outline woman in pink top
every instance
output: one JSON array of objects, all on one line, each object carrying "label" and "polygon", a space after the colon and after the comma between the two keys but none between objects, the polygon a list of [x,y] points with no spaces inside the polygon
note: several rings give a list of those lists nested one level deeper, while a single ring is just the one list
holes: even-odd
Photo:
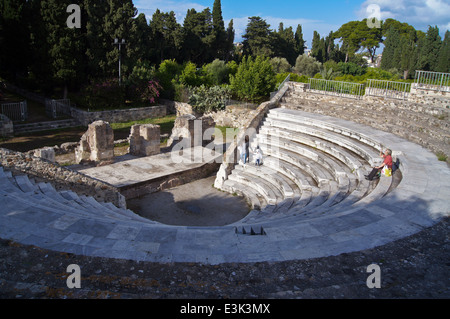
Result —
[{"label": "woman in pink top", "polygon": [[392,157],[392,151],[389,149],[388,149],[383,153],[384,152],[380,152],[380,156],[385,159],[384,160],[383,163],[379,166],[373,168],[373,169],[370,173],[370,174],[365,176],[366,179],[372,181],[378,172],[382,170],[385,165],[389,166],[387,167],[391,169],[392,169],[393,162]]}]

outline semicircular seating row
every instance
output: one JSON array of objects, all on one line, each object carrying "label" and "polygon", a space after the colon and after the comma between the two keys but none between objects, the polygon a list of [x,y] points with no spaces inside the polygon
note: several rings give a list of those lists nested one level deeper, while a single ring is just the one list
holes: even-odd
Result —
[{"label": "semicircular seating row", "polygon": [[264,164],[257,167],[252,160],[244,166],[241,160],[224,183],[223,190],[245,196],[254,210],[242,223],[248,223],[299,215],[309,217],[325,213],[331,214],[342,210],[358,202],[367,203],[383,197],[391,186],[392,178],[381,178],[374,184],[365,179],[373,166],[382,163],[378,152],[385,146],[365,135],[344,127],[316,119],[314,114],[284,109],[271,109],[264,121],[258,133],[251,143],[253,151],[258,145],[264,155]]}]

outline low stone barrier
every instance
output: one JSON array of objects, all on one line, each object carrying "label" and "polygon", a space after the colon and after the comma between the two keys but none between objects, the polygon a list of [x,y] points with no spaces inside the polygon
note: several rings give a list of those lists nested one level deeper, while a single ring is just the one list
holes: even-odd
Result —
[{"label": "low stone barrier", "polygon": [[110,202],[121,208],[126,208],[126,204],[125,197],[119,193],[118,189],[113,186],[101,181],[94,179],[83,174],[66,168],[34,156],[28,153],[15,152],[4,148],[0,148],[0,165],[11,171],[24,173],[40,182],[49,182],[58,190],[68,189],[82,195],[91,196],[97,200],[103,202]]}]

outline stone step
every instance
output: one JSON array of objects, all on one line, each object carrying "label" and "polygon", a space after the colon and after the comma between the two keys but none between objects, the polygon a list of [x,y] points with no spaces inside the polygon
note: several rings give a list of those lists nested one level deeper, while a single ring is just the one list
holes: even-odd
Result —
[{"label": "stone step", "polygon": [[292,134],[299,137],[299,138],[307,136],[319,138],[321,142],[327,141],[327,142],[354,153],[368,162],[373,165],[378,159],[377,155],[379,151],[354,139],[345,139],[342,135],[320,128],[304,124],[298,125],[297,123],[285,120],[280,120],[267,117],[264,121],[268,123],[269,127],[264,126],[263,129],[268,131],[272,128],[286,136],[286,134]]},{"label": "stone step", "polygon": [[296,110],[284,109],[272,109],[268,114],[268,118],[275,118],[308,125],[325,129],[329,131],[337,133],[346,138],[357,140],[378,150],[382,149],[384,145],[362,132],[359,132],[353,129],[354,125],[350,122],[346,123],[345,127],[336,123],[340,120],[336,118],[327,117],[327,122],[322,115]]},{"label": "stone step", "polygon": [[280,190],[279,190],[271,184],[267,182],[263,179],[255,175],[248,173],[244,171],[235,169],[229,177],[229,179],[233,181],[238,182],[256,190],[261,194],[269,205],[276,205],[283,201],[283,196]]},{"label": "stone step", "polygon": [[248,187],[241,183],[236,182],[231,180],[226,180],[222,189],[230,193],[236,193],[246,198],[250,205],[253,210],[260,210],[264,208],[267,204],[262,196],[258,196],[257,192],[253,191],[253,189]]},{"label": "stone step", "polygon": [[296,166],[304,171],[313,178],[320,188],[322,184],[326,184],[330,181],[334,179],[333,173],[328,170],[328,168],[317,162],[309,158],[304,157],[297,153],[293,151],[291,151],[273,143],[272,146],[276,146],[277,149],[274,149],[270,146],[264,143],[259,142],[259,147],[263,150],[264,154],[279,158]]},{"label": "stone step", "polygon": [[33,123],[21,124],[14,124],[14,135],[44,131],[58,129],[74,127],[80,126],[79,122],[73,119],[69,119],[65,120],[61,120],[44,122]]},{"label": "stone step", "polygon": [[244,169],[244,165],[237,165],[234,169],[244,171],[260,177],[264,179],[269,182],[280,190],[285,198],[291,198],[295,197],[300,198],[300,191],[296,185],[290,180],[269,167],[263,165],[261,166],[254,166],[251,164],[247,164]]}]

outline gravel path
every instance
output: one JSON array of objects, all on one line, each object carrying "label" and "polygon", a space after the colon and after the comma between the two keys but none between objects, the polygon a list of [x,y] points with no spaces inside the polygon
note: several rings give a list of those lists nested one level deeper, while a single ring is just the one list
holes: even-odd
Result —
[{"label": "gravel path", "polygon": [[[450,219],[446,218],[439,223],[412,236],[373,249],[331,257],[305,260],[273,263],[269,262],[246,264],[223,264],[214,266],[190,263],[161,264],[78,256],[70,254],[53,252],[30,246],[25,246],[6,240],[0,240],[0,298],[58,298],[109,298],[196,299],[205,298],[222,299],[271,298],[280,299],[303,298],[426,298],[434,299],[450,298],[450,242],[449,237]],[[68,289],[66,283],[68,275],[67,268],[69,264],[78,264],[81,270],[81,289]],[[367,267],[374,263],[381,267],[381,289],[369,289],[365,283],[371,273],[367,273]]]}]

